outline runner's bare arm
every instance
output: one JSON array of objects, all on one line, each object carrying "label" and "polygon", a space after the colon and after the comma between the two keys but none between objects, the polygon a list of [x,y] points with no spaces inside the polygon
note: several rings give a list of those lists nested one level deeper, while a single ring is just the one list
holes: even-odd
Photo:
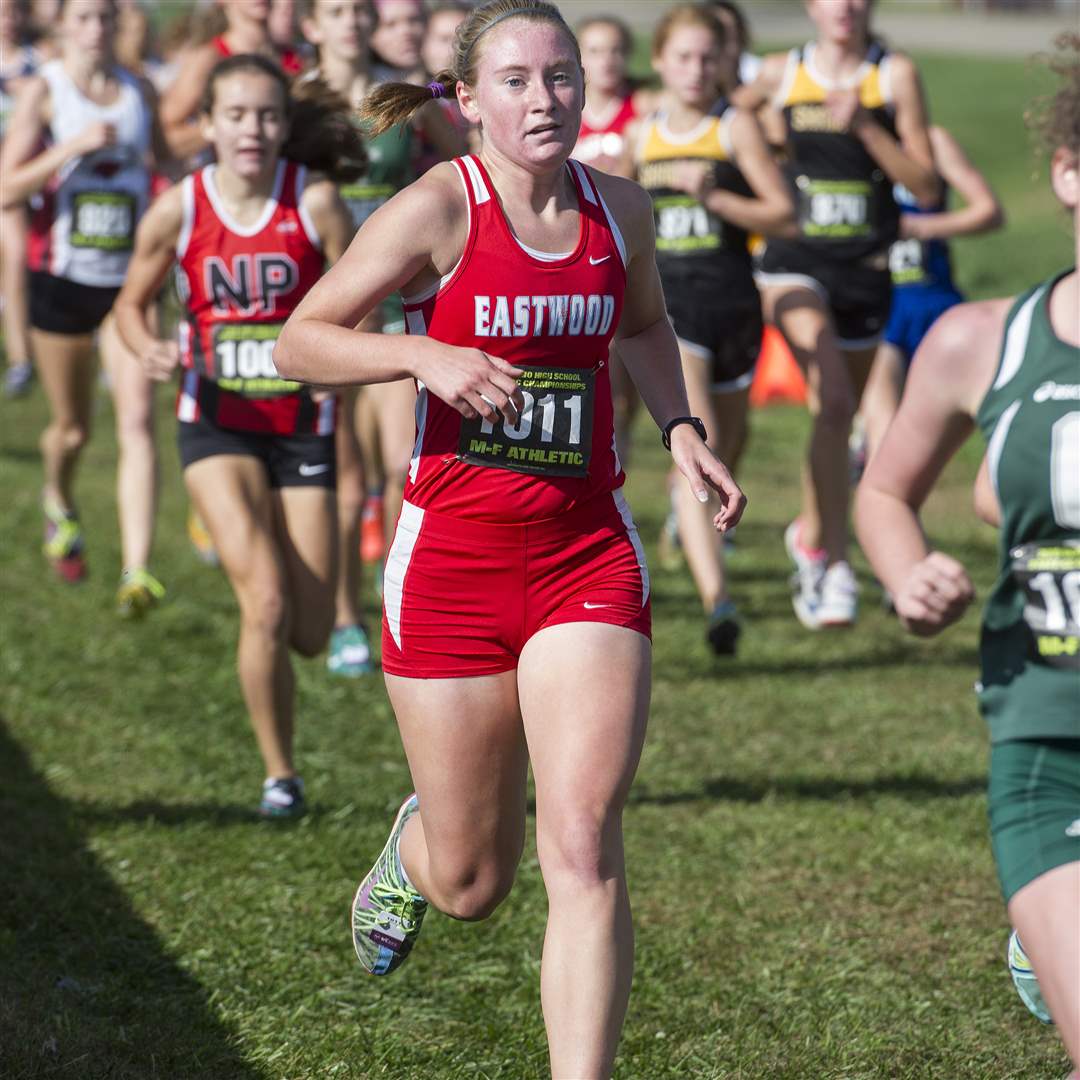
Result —
[{"label": "runner's bare arm", "polygon": [[916,353],[900,407],[858,489],[855,501],[855,524],[858,538],[876,574],[894,598],[898,614],[908,628],[919,634],[934,633],[958,619],[974,594],[961,565],[943,553],[931,551],[919,522],[919,509],[948,461],[972,431],[976,411],[993,378],[1009,299],[960,305],[945,314],[933,326]]},{"label": "runner's bare arm", "polygon": [[[656,266],[651,197],[636,183],[592,170],[591,174],[621,229],[627,253],[627,280],[622,317],[616,333],[618,352],[648,410],[662,430],[670,420],[689,414],[689,409],[676,337],[667,315],[660,278]],[[747,500],[724,464],[717,459],[691,426],[679,425],[670,435],[672,459],[687,479],[696,498],[703,502],[708,499],[707,485],[720,495],[721,509],[714,519],[715,526],[722,531],[733,527],[740,518]]]},{"label": "runner's bare arm", "polygon": [[730,124],[730,135],[736,163],[754,193],[754,197],[747,197],[718,187],[706,193],[705,204],[710,210],[746,230],[776,237],[794,237],[798,235],[794,205],[787,185],[771,153],[760,124],[752,113],[738,108]]},{"label": "runner's bare arm", "polygon": [[176,248],[183,222],[182,188],[175,185],[156,200],[141,220],[136,231],[135,246],[124,283],[113,308],[116,325],[125,344],[138,357],[150,377],[163,382],[170,378],[180,359],[177,342],[160,340],[153,331],[148,319],[148,311],[176,257]]},{"label": "runner's bare arm", "polygon": [[416,378],[465,416],[514,422],[521,399],[515,381],[521,371],[481,351],[450,346],[424,336],[367,333],[352,329],[390,293],[400,289],[406,297],[434,285],[455,266],[464,248],[468,227],[468,204],[455,166],[440,164],[378,209],[364,224],[345,253],[307,295],[284,326],[275,348],[274,361],[281,376],[324,386],[358,385]]},{"label": "runner's bare arm", "polygon": [[95,151],[116,142],[115,126],[102,122],[90,124],[76,136],[63,142],[54,144],[40,153],[35,154],[48,123],[50,104],[48,83],[42,77],[32,77],[20,90],[13,115],[3,141],[3,151],[0,157],[0,203],[3,209],[19,206],[31,196],[42,190],[65,163],[72,159]]},{"label": "runner's bare arm", "polygon": [[302,205],[314,224],[328,265],[332,265],[338,261],[347,249],[354,231],[351,215],[339,196],[336,186],[330,180],[316,180],[305,187],[301,199]]},{"label": "runner's bare arm", "polygon": [[890,179],[907,187],[920,203],[933,204],[940,194],[940,184],[934,165],[928,130],[927,110],[920,78],[914,63],[906,55],[894,53],[889,56],[890,75],[895,111],[896,138],[875,120],[871,113],[860,106],[857,90],[831,91],[826,98],[826,106],[842,127],[849,128]]},{"label": "runner's bare arm", "polygon": [[196,121],[202,97],[212,69],[220,57],[211,43],[187,53],[176,79],[162,96],[159,113],[162,130],[174,157],[181,159],[193,156],[208,145]]},{"label": "runner's bare arm", "polygon": [[1000,202],[985,177],[970,160],[954,137],[946,129],[935,126],[930,129],[935,161],[943,180],[963,198],[965,205],[958,209],[929,214],[904,214],[901,219],[901,236],[924,240],[978,234],[999,228],[1004,224],[1005,214]]}]

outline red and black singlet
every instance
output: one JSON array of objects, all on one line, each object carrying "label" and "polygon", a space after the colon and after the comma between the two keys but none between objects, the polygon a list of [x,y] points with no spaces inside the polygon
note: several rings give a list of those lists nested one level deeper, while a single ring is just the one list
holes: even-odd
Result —
[{"label": "red and black singlet", "polygon": [[284,322],[324,271],[325,261],[314,224],[301,205],[307,169],[285,160],[278,162],[274,188],[258,221],[245,228],[230,217],[215,186],[216,165],[207,166],[183,180],[183,225],[177,248],[177,278],[187,314],[179,328],[183,375],[176,411],[181,422],[192,422],[204,416],[224,428],[270,434],[332,434],[336,406],[332,398],[316,403],[304,385],[280,378],[272,361],[273,348]]}]

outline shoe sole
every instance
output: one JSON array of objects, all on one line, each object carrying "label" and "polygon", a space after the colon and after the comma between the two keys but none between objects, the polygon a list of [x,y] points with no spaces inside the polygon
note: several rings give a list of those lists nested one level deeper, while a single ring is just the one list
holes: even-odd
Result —
[{"label": "shoe sole", "polygon": [[403,802],[396,816],[387,841],[372,867],[359,884],[350,906],[350,925],[355,953],[364,970],[371,976],[382,976],[392,973],[396,968],[390,966],[396,955],[393,951],[381,945],[376,966],[385,959],[387,967],[383,970],[368,969],[366,958],[362,955],[358,946],[355,922],[356,911],[361,899],[361,894],[378,866],[399,827],[400,823],[415,795],[413,792]]},{"label": "shoe sole", "polygon": [[738,639],[741,633],[741,628],[738,623],[731,621],[726,621],[710,629],[706,636],[709,643],[715,653],[720,656],[728,656],[732,657],[736,655]]}]

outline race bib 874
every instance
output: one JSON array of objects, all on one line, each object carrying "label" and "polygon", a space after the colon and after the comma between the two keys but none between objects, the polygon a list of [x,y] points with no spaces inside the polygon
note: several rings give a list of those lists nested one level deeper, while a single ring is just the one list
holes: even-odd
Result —
[{"label": "race bib 874", "polygon": [[513,424],[503,421],[495,423],[479,418],[461,421],[458,458],[471,464],[545,476],[582,477],[587,476],[592,440],[595,373],[590,370],[556,368],[528,369],[518,381],[524,403],[521,413]]}]

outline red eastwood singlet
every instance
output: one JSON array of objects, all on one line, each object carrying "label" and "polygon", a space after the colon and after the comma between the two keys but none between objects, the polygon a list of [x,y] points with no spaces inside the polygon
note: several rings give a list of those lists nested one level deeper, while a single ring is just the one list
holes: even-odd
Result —
[{"label": "red eastwood singlet", "polygon": [[610,120],[596,127],[591,126],[583,114],[578,140],[574,152],[574,158],[588,164],[600,157],[621,158],[625,144],[625,129],[636,116],[632,93],[626,96],[610,114]]},{"label": "red eastwood singlet", "polygon": [[272,361],[273,348],[284,322],[322,274],[326,264],[315,226],[300,204],[306,178],[306,168],[283,160],[278,163],[274,189],[259,220],[245,228],[231,219],[215,187],[216,165],[210,165],[183,179],[184,222],[177,246],[178,286],[187,313],[179,328],[183,374],[176,412],[182,422],[192,422],[204,416],[224,428],[270,434],[331,434],[334,427],[334,400],[314,403],[306,386],[280,378]]},{"label": "red eastwood singlet", "polygon": [[527,371],[520,383],[526,406],[516,424],[470,421],[418,383],[417,435],[404,499],[415,506],[458,518],[497,523],[521,523],[551,518],[622,485],[625,478],[614,449],[608,346],[620,319],[626,282],[625,247],[617,226],[585,168],[571,159],[566,166],[575,184],[580,216],[579,238],[574,251],[554,259],[524,247],[511,233],[486,170],[475,155],[454,160],[470,203],[468,236],[458,265],[426,294],[404,298],[407,329],[453,345],[478,348]]},{"label": "red eastwood singlet", "polygon": [[[293,49],[287,47],[277,49],[277,59],[283,71],[288,75],[293,76],[299,74],[303,69],[303,61],[299,54]],[[212,39],[212,43],[219,54],[224,58],[234,55],[232,51],[225,40],[223,34]]]}]

